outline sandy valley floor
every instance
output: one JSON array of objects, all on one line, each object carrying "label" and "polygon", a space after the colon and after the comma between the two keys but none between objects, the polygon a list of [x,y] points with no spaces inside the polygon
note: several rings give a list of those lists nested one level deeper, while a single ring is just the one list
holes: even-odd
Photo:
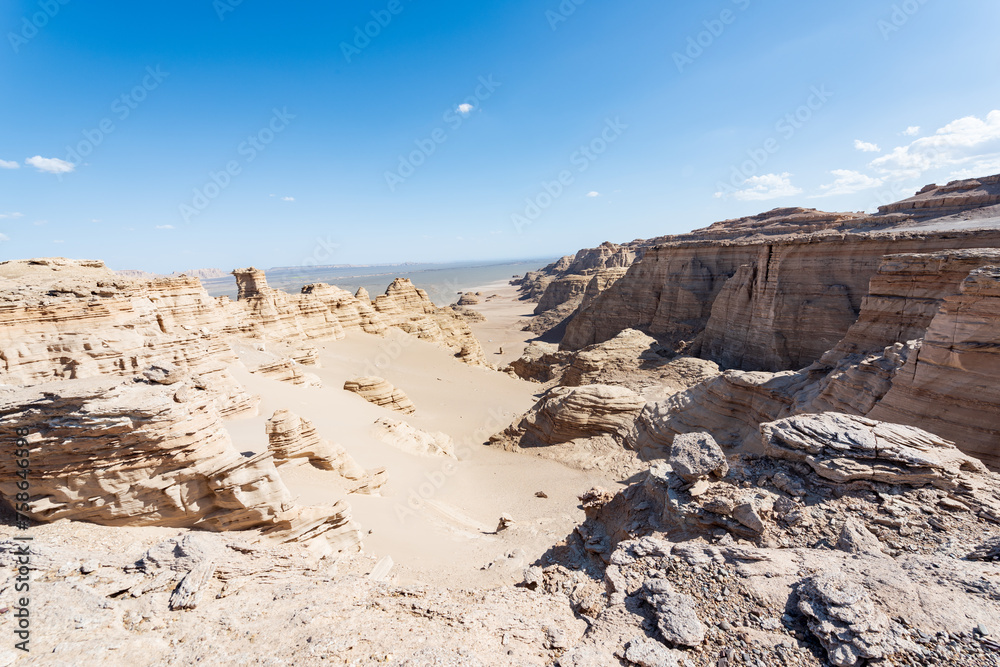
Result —
[{"label": "sandy valley floor", "polygon": [[[392,557],[399,581],[459,586],[484,586],[519,581],[525,566],[540,557],[548,547],[564,538],[584,518],[575,497],[593,486],[614,487],[614,483],[596,474],[584,473],[547,460],[499,451],[483,445],[492,434],[502,430],[534,403],[539,386],[491,370],[466,366],[441,348],[394,330],[384,337],[352,332],[347,339],[319,344],[321,367],[307,369],[323,379],[324,388],[297,387],[235,368],[239,380],[263,398],[259,417],[231,421],[227,425],[238,450],[260,452],[267,446],[265,422],[277,409],[286,408],[314,422],[321,437],[341,444],[364,468],[387,467],[390,481],[379,497],[352,495],[348,499],[356,519],[367,534],[364,543],[366,554]],[[530,334],[512,328],[513,322],[530,312],[530,306],[513,298],[513,288],[497,285],[477,289],[485,294],[505,293],[503,297],[475,307],[489,319],[473,327],[492,363],[518,356]],[[411,455],[382,442],[371,433],[378,418],[401,419],[424,431],[446,433],[454,439],[458,460]],[[307,467],[282,469],[283,479],[302,504],[321,505],[345,496],[338,475]],[[417,413],[407,416],[377,407],[342,389],[345,379],[377,374],[405,392],[417,406]],[[501,514],[512,516],[517,525],[501,534],[494,534]],[[549,498],[535,497],[542,490]],[[502,344],[505,355],[496,354]]]}]

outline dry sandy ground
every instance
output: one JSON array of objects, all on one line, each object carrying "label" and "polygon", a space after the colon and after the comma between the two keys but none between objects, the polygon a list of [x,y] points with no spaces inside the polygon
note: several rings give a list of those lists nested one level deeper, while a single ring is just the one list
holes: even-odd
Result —
[{"label": "dry sandy ground", "polygon": [[[517,297],[517,287],[510,285],[506,282],[499,282],[465,290],[469,292],[482,292],[483,296],[479,305],[469,307],[487,317],[487,322],[469,323],[472,331],[480,341],[490,363],[503,366],[520,357],[529,340],[536,336],[531,332],[521,331],[516,322],[532,316],[536,303],[525,301],[520,301]],[[498,298],[487,301],[486,298],[498,294]],[[502,347],[503,354],[499,354]]]},{"label": "dry sandy ground", "polygon": [[[306,369],[324,380],[321,388],[298,387],[236,369],[237,378],[262,398],[260,416],[227,423],[238,450],[259,452],[266,448],[265,420],[282,407],[314,422],[322,438],[339,443],[365,468],[386,467],[390,478],[380,497],[352,495],[348,499],[364,532],[366,554],[392,557],[399,581],[455,586],[491,586],[519,581],[523,570],[585,518],[576,497],[594,485],[615,488],[615,483],[597,474],[580,472],[555,462],[495,450],[484,445],[489,436],[505,428],[535,403],[538,386],[492,370],[466,366],[442,349],[393,329],[385,338],[352,331],[346,339],[319,344],[321,367]],[[400,419],[428,432],[444,432],[454,439],[458,460],[412,455],[383,442],[373,435],[374,422],[380,418]],[[504,355],[488,354],[498,359],[519,354],[528,335],[503,326],[524,316],[525,304],[508,298],[476,306],[491,320],[476,327],[486,346],[504,346]],[[282,468],[283,479],[302,504],[320,505],[345,497],[338,475],[308,467]],[[416,414],[405,415],[377,407],[342,389],[345,380],[362,375],[380,375],[405,392],[417,406]],[[501,514],[508,514],[517,522],[514,528],[494,535]],[[537,498],[537,491],[544,491],[548,498]]]}]

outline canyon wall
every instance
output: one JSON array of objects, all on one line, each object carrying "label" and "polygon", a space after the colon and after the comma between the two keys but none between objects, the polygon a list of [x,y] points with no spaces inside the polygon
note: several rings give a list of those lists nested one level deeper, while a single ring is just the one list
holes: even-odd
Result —
[{"label": "canyon wall", "polygon": [[887,254],[922,253],[958,248],[1000,247],[1000,230],[971,232],[912,233],[886,232],[847,234],[826,233],[804,237],[784,237],[763,242],[685,242],[656,246],[621,279],[575,316],[568,326],[560,348],[575,349],[602,342],[629,327],[643,330],[676,347],[695,346],[690,350],[727,368],[774,371],[807,366],[837,344],[857,319],[870,282]]}]

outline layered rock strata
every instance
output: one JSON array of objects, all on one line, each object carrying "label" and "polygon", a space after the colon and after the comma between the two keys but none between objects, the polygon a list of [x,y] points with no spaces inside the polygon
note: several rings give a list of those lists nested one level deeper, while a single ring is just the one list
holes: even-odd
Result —
[{"label": "layered rock strata", "polygon": [[398,278],[387,288],[386,293],[375,298],[374,307],[385,323],[423,339],[434,342],[453,351],[456,357],[469,364],[483,366],[487,365],[484,352],[468,325],[462,317],[449,308],[439,308],[431,301],[424,290],[417,289],[409,279]]},{"label": "layered rock strata", "polygon": [[372,404],[406,414],[416,413],[416,407],[403,391],[395,387],[383,378],[377,377],[361,377],[346,381],[342,389],[357,394]]},{"label": "layered rock strata", "polygon": [[[97,378],[57,382],[0,391],[0,435],[14,443],[22,433],[30,462],[31,496],[24,514],[41,522],[67,518],[108,525],[149,525],[202,528],[212,530],[266,529],[322,542],[328,535],[344,548],[359,545],[360,538],[346,505],[322,509],[297,507],[274,466],[270,451],[247,459],[234,448],[208,393],[176,382],[169,385]],[[0,464],[0,494],[10,499],[18,495],[15,458],[7,457]]]},{"label": "layered rock strata", "polygon": [[383,468],[367,471],[359,466],[341,445],[320,438],[312,422],[284,409],[275,412],[265,425],[270,449],[276,466],[310,464],[317,468],[336,472],[347,481],[349,492],[375,494],[387,481],[387,471]]},{"label": "layered rock strata", "polygon": [[828,233],[802,237],[781,237],[766,241],[673,242],[652,248],[627,274],[572,318],[560,347],[578,349],[609,339],[626,328],[638,328],[677,348],[693,344],[691,351],[733,369],[774,371],[807,366],[836,345],[855,322],[870,283],[885,255],[1000,246],[1000,231],[922,233],[884,232],[844,234]]}]

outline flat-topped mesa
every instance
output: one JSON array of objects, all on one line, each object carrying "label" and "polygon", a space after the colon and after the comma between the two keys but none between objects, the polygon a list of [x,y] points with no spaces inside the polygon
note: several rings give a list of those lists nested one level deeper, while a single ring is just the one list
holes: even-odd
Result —
[{"label": "flat-topped mesa", "polygon": [[267,284],[265,272],[253,267],[243,269],[237,269],[231,272],[236,279],[238,290],[238,300],[245,300],[261,296],[262,293],[270,289]]},{"label": "flat-topped mesa", "polygon": [[1000,174],[985,177],[952,181],[943,186],[932,184],[924,187],[912,197],[893,203],[879,207],[879,214],[905,213],[914,218],[931,218],[1000,204]]},{"label": "flat-topped mesa", "polygon": [[808,233],[831,229],[840,229],[852,227],[867,217],[864,213],[825,212],[814,209],[797,207],[775,208],[765,213],[717,222],[707,227],[695,230],[687,234],[676,236],[676,240],[697,238],[708,239],[729,239],[757,235],[781,235],[793,233]]}]

